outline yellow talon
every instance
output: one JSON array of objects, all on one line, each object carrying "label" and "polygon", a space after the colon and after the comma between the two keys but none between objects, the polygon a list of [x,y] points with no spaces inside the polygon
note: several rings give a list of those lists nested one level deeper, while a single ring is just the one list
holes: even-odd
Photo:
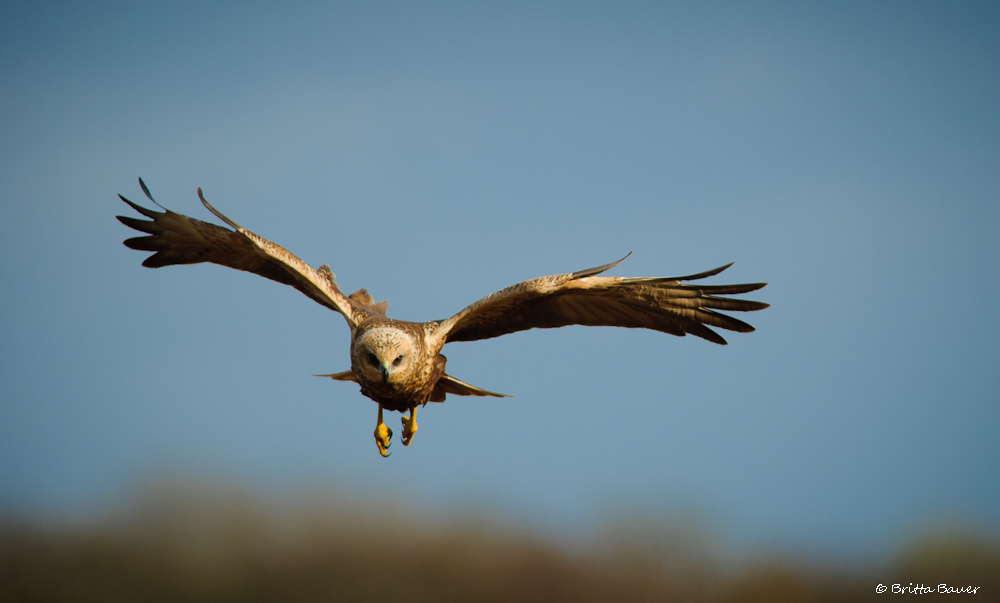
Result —
[{"label": "yellow talon", "polygon": [[413,436],[418,428],[415,418],[416,407],[412,407],[410,410],[410,417],[403,416],[401,419],[403,427],[403,431],[401,437],[402,442],[405,446],[409,446]]},{"label": "yellow talon", "polygon": [[378,411],[378,419],[374,434],[375,440],[381,456],[387,457],[391,454],[388,451],[393,433],[383,422],[382,413],[382,407],[380,403]]}]

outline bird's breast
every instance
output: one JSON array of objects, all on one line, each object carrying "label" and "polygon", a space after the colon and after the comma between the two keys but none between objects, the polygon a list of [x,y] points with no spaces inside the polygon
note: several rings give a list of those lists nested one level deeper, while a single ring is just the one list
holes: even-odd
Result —
[{"label": "bird's breast", "polygon": [[429,392],[434,387],[415,381],[391,381],[387,382],[358,379],[362,394],[383,405],[386,409],[403,411],[426,402]]},{"label": "bird's breast", "polygon": [[444,356],[439,356],[405,375],[393,375],[388,382],[366,378],[360,371],[355,371],[362,394],[379,403],[389,410],[405,411],[416,406],[425,404],[431,396],[435,385],[444,373],[445,361]]}]

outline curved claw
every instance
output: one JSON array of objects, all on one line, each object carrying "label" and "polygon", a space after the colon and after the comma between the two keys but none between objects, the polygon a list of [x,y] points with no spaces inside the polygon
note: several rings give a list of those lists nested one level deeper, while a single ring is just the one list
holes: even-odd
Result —
[{"label": "curved claw", "polygon": [[411,410],[411,416],[409,417],[403,416],[401,419],[403,427],[403,431],[401,436],[401,440],[404,446],[409,446],[414,435],[418,428],[415,419],[415,408]]},{"label": "curved claw", "polygon": [[376,428],[374,434],[375,439],[379,452],[382,457],[387,457],[391,455],[388,449],[391,445],[391,441],[393,434],[392,430],[385,425],[381,423]]}]

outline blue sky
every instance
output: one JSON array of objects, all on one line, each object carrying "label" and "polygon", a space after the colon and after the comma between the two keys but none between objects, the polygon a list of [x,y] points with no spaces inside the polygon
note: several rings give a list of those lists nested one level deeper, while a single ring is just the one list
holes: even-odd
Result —
[{"label": "blue sky", "polygon": [[[985,530],[1000,530],[1000,344],[1000,322],[986,302],[1000,295],[1000,10],[993,3],[421,3],[299,3],[292,6],[218,2],[169,5],[38,3],[0,7],[0,268],[0,510],[70,512],[100,508],[167,474],[208,476],[275,493],[316,487],[450,511],[478,508],[558,533],[586,532],[605,517],[632,510],[664,515],[695,510],[714,531],[738,543],[849,553],[885,548],[926,525],[947,521]],[[376,409],[355,387],[308,376],[348,369],[348,330],[342,319],[287,287],[215,266],[141,269],[143,255],[120,245],[132,233],[112,217],[129,212],[116,193],[140,202],[139,175],[165,207],[208,220],[194,187],[229,217],[314,264],[329,263],[345,291],[366,287],[401,320],[439,319],[517,280],[600,265],[634,252],[612,275],[685,275],[735,261],[714,283],[770,282],[752,296],[773,306],[745,317],[759,331],[731,336],[727,347],[645,331],[572,327],[447,346],[450,373],[475,385],[516,396],[502,401],[455,398],[422,410],[414,444],[383,461],[371,441]]]}]

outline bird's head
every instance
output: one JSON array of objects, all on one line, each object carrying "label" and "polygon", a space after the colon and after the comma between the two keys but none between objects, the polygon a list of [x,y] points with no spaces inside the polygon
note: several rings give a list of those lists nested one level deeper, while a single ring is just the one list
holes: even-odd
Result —
[{"label": "bird's head", "polygon": [[391,383],[403,380],[414,366],[417,347],[414,337],[409,332],[386,325],[371,329],[363,333],[352,345],[352,367],[356,375],[370,382]]}]

